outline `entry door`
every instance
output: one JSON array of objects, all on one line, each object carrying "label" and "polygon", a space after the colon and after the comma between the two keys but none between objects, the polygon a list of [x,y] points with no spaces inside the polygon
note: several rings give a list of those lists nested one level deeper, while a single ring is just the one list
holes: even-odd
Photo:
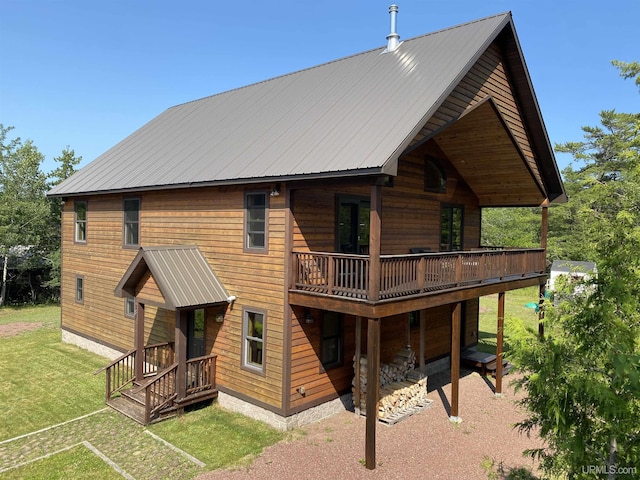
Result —
[{"label": "entry door", "polygon": [[199,357],[205,355],[205,313],[204,309],[187,311],[187,359]]},{"label": "entry door", "polygon": [[338,201],[338,250],[343,253],[364,254],[369,254],[369,247],[370,203],[368,199],[353,197],[340,197]]}]

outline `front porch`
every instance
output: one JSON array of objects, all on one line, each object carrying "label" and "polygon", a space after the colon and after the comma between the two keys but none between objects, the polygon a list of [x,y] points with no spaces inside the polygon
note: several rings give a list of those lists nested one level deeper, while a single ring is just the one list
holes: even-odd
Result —
[{"label": "front porch", "polygon": [[106,403],[110,406],[139,423],[145,425],[168,417],[194,403],[215,399],[219,393],[216,387],[216,355],[207,355],[186,360],[183,369],[175,360],[174,342],[165,342],[144,347],[142,356],[138,355],[136,350],[131,350],[112,362],[104,368],[106,372]]}]

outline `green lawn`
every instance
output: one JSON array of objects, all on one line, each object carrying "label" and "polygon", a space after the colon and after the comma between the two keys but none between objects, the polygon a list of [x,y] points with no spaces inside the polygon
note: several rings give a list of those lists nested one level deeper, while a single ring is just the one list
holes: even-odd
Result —
[{"label": "green lawn", "polygon": [[16,479],[45,479],[52,480],[83,479],[92,478],[104,480],[114,480],[123,478],[119,473],[83,445],[79,445],[68,450],[63,451],[21,467],[3,473],[3,478],[9,480]]},{"label": "green lawn", "polygon": [[96,410],[104,406],[104,375],[93,375],[94,371],[105,365],[106,359],[62,342],[59,326],[60,308],[53,306],[42,307],[4,308],[0,310],[0,321],[4,324],[15,322],[42,322],[44,327],[9,337],[0,337],[0,407],[3,413],[3,420],[0,424],[0,440],[9,438],[43,428]]},{"label": "green lawn", "polygon": [[[506,292],[505,301],[505,337],[509,336],[508,319],[516,318],[524,321],[527,326],[537,330],[538,320],[538,316],[533,309],[524,307],[528,303],[538,301],[539,287],[529,287],[527,288]],[[480,308],[478,348],[479,350],[491,353],[495,353],[496,344],[498,293],[480,298]]]},{"label": "green lawn", "polygon": [[[104,408],[104,374],[94,375],[95,371],[108,363],[107,359],[62,342],[59,322],[60,308],[53,306],[0,309],[0,325],[22,322],[43,324],[38,328],[8,337],[0,337],[0,407],[2,414],[0,425],[0,441],[52,426]],[[32,435],[0,445],[0,470],[25,462],[26,457],[36,461],[1,474],[6,478],[121,478],[112,468],[84,446],[74,446],[87,440],[137,479],[152,478],[191,478],[204,470],[192,463],[180,464],[173,458],[176,454],[170,450],[158,459],[158,451],[167,448],[149,435],[144,435],[144,428],[112,411],[106,411]],[[264,424],[213,405],[192,411],[182,416],[150,426],[150,431],[205,463],[208,470],[236,465],[260,453],[263,448],[284,438],[284,434]],[[144,463],[145,458],[154,459],[152,465]],[[60,452],[67,446],[75,447]]]}]

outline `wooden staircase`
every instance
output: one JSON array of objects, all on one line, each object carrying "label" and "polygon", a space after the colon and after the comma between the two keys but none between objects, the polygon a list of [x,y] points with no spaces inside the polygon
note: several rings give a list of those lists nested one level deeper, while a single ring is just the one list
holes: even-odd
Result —
[{"label": "wooden staircase", "polygon": [[[144,425],[170,418],[189,405],[217,398],[218,394],[215,379],[216,355],[209,355],[191,359],[187,361],[184,369],[179,369],[178,363],[173,362],[173,352],[171,343],[148,345],[144,350],[143,379],[136,382],[135,362],[136,350],[130,351],[97,372],[106,370],[106,404],[137,422]],[[184,387],[180,388],[179,374],[183,376]]]}]

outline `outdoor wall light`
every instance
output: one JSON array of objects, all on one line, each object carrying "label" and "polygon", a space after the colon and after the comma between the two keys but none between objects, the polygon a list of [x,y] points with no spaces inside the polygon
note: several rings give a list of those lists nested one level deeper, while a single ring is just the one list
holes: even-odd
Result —
[{"label": "outdoor wall light", "polygon": [[274,187],[271,191],[270,196],[275,197],[279,196],[280,194],[280,183],[276,183]]},{"label": "outdoor wall light", "polygon": [[305,323],[310,324],[314,323],[314,319],[310,311],[307,309],[306,311],[305,309],[304,317]]},{"label": "outdoor wall light", "polygon": [[215,321],[218,323],[222,323],[224,319],[224,314],[220,312],[217,312],[215,316]]}]

